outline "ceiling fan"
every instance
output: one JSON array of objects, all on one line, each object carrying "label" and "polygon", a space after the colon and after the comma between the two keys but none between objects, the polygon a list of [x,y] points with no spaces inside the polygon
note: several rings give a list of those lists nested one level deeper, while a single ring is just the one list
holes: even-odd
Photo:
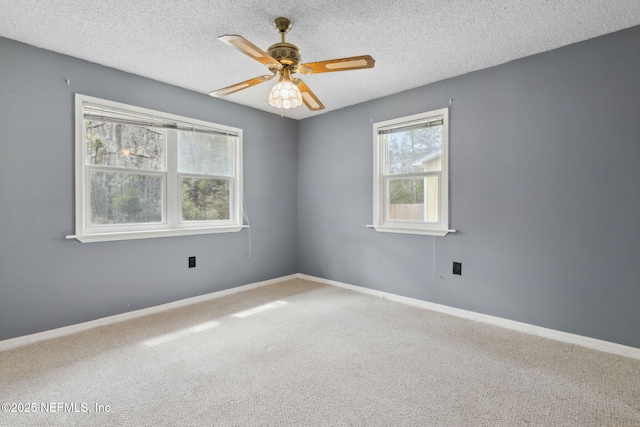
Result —
[{"label": "ceiling fan", "polygon": [[300,50],[294,45],[285,42],[285,34],[290,30],[292,23],[288,18],[278,17],[273,23],[281,35],[281,42],[270,46],[267,53],[239,35],[225,35],[218,37],[221,41],[239,50],[245,54],[267,66],[271,74],[264,75],[220,89],[210,92],[210,96],[225,96],[270,80],[279,74],[279,81],[272,89],[269,96],[269,104],[275,107],[287,109],[297,107],[303,103],[312,111],[323,110],[324,106],[311,90],[301,79],[291,76],[296,73],[307,74],[312,74],[370,68],[374,67],[375,60],[368,55],[328,60],[301,64]]}]

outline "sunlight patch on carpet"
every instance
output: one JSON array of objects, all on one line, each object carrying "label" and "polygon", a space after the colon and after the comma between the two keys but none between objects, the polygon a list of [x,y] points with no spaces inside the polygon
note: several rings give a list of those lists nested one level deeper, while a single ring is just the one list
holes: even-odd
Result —
[{"label": "sunlight patch on carpet", "polygon": [[188,336],[192,335],[196,333],[216,327],[220,325],[220,323],[216,321],[207,321],[209,322],[204,322],[191,327],[165,334],[143,341],[142,344],[148,347],[153,347],[179,339]]},{"label": "sunlight patch on carpet", "polygon": [[247,317],[260,312],[279,307],[288,303],[284,301],[276,301],[274,302],[258,306],[251,309],[246,310],[236,313],[231,316],[241,318]]}]

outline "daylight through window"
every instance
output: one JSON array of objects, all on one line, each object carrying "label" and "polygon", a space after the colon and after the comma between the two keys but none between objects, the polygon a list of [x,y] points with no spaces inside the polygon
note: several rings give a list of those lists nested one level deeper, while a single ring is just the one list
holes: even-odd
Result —
[{"label": "daylight through window", "polygon": [[81,95],[76,96],[76,239],[86,242],[236,231],[242,229],[242,130]]},{"label": "daylight through window", "polygon": [[379,231],[416,234],[445,235],[448,230],[448,108],[387,121],[374,124],[374,228]]}]

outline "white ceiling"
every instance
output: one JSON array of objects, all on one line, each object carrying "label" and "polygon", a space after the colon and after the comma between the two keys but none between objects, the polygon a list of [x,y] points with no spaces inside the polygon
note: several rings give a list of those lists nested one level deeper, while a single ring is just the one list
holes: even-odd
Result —
[{"label": "white ceiling", "polygon": [[[301,119],[527,56],[640,24],[640,0],[360,0],[299,1],[267,0],[0,0],[0,36],[108,66],[202,93],[268,73],[265,66],[216,39],[222,34],[239,34],[264,50],[280,39],[272,22],[278,15],[292,19],[293,27],[285,39],[300,48],[303,63],[366,54],[376,58],[375,69],[301,76],[327,108],[319,112],[310,112],[305,106],[283,112],[286,117]],[[268,105],[268,93],[274,80],[225,97],[229,101],[278,114],[282,112]]]}]

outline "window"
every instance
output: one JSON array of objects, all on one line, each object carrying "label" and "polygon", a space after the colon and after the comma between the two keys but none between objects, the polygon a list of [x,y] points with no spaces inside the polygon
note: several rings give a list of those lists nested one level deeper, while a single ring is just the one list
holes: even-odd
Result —
[{"label": "window", "polygon": [[88,242],[239,231],[242,227],[242,130],[76,94],[76,233],[74,237],[83,242]]},{"label": "window", "polygon": [[374,227],[377,231],[442,236],[451,231],[448,226],[448,108],[374,124]]}]

